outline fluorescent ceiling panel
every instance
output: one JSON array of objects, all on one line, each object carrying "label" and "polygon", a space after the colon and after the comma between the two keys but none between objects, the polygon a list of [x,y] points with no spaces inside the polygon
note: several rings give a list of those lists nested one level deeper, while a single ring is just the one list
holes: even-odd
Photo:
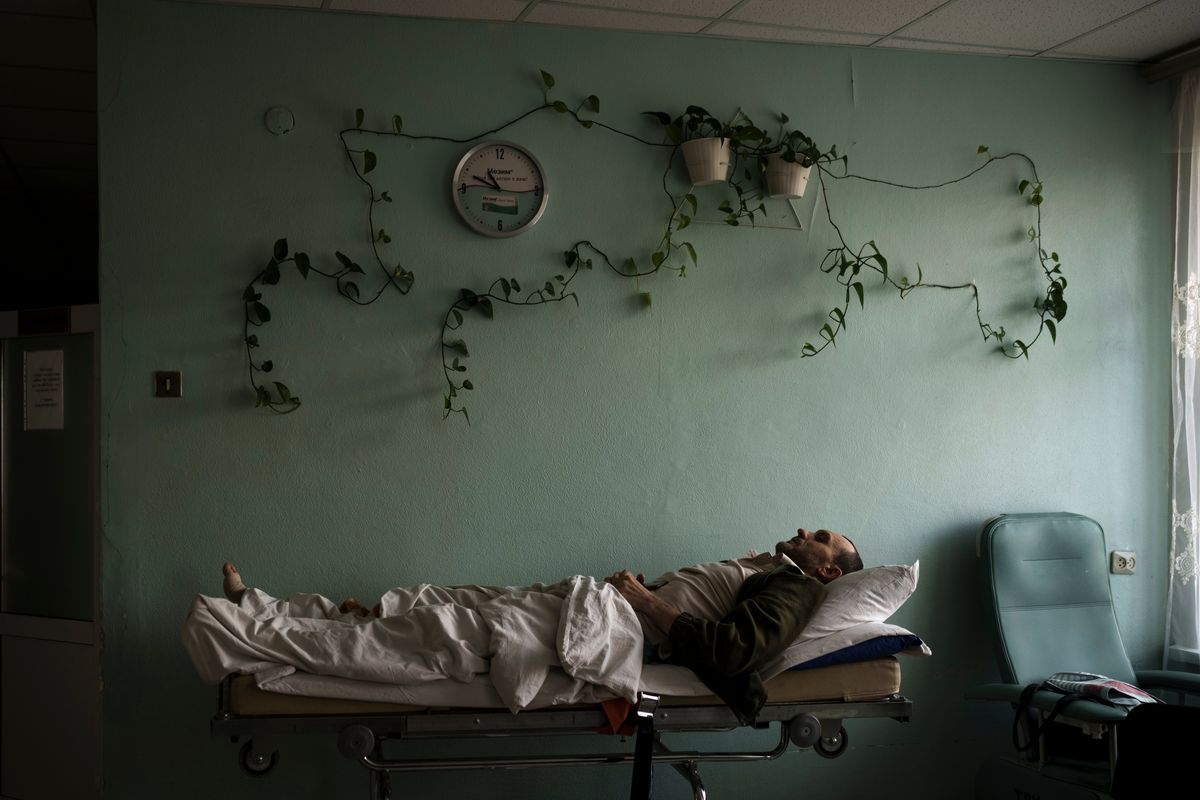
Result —
[{"label": "fluorescent ceiling panel", "polygon": [[947,0],[808,0],[802,3],[791,0],[750,0],[728,17],[741,21],[817,29],[886,35],[944,3]]},{"label": "fluorescent ceiling panel", "polygon": [[1147,60],[1196,41],[1200,39],[1200,3],[1195,0],[1165,0],[1102,29],[1079,38],[1051,51],[1046,55],[1109,58],[1135,60]]},{"label": "fluorescent ceiling panel", "polygon": [[1147,5],[1152,0],[1061,0],[1051,3],[1040,0],[955,0],[898,32],[905,38],[1042,51],[1067,41]]},{"label": "fluorescent ceiling panel", "polygon": [[708,19],[667,16],[652,14],[557,4],[543,3],[538,4],[523,21],[556,25],[596,28],[610,28],[628,30],[675,33],[695,33],[709,23]]},{"label": "fluorescent ceiling panel", "polygon": [[527,4],[524,0],[331,0],[329,6],[331,10],[364,12],[387,15],[498,21],[514,21]]},{"label": "fluorescent ceiling panel", "polygon": [[705,30],[705,34],[735,38],[795,42],[819,44],[833,44],[868,45],[877,39],[876,35],[809,30],[794,28],[787,28],[722,21]]}]

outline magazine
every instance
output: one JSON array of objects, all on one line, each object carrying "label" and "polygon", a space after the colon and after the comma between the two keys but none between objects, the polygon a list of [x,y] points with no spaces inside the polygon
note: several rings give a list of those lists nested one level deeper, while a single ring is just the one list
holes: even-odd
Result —
[{"label": "magazine", "polygon": [[1074,672],[1061,672],[1050,675],[1044,683],[1049,687],[1068,694],[1078,694],[1100,702],[1115,706],[1130,707],[1145,703],[1160,703],[1159,699],[1128,683],[1092,673]]}]

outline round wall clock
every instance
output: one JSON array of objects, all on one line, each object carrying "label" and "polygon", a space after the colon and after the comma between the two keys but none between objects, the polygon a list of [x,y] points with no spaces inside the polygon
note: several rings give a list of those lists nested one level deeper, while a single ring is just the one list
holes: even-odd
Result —
[{"label": "round wall clock", "polygon": [[453,173],[453,198],[456,209],[470,227],[482,234],[498,237],[510,237],[530,229],[541,217],[547,205],[547,190],[544,171],[534,156],[520,145],[503,141],[487,141],[472,147],[460,160]]}]

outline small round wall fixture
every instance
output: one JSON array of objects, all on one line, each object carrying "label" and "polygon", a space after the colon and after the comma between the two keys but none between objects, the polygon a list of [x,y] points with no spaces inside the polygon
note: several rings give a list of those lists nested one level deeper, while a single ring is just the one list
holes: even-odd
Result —
[{"label": "small round wall fixture", "polygon": [[507,141],[485,141],[473,147],[463,155],[453,173],[452,194],[454,205],[463,220],[476,232],[493,237],[511,237],[528,230],[541,218],[546,208],[548,194],[544,171],[535,157],[523,146]]},{"label": "small round wall fixture", "polygon": [[268,130],[276,135],[283,135],[291,131],[295,125],[294,115],[287,107],[273,107],[268,110],[264,116],[264,123]]}]

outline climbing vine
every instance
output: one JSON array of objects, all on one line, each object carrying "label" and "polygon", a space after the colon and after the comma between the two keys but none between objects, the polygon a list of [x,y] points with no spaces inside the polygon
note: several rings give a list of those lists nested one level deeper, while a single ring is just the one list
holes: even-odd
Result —
[{"label": "climbing vine", "polygon": [[[865,310],[864,280],[872,275],[903,298],[920,288],[971,292],[982,340],[993,341],[1007,358],[1026,357],[1045,331],[1053,342],[1068,308],[1063,296],[1067,286],[1058,252],[1043,249],[1041,209],[1044,188],[1032,158],[1018,151],[994,156],[983,145],[977,150],[985,161],[962,176],[938,184],[910,185],[849,173],[848,158],[832,147],[826,152],[801,131],[788,129],[788,116],[779,114],[779,132],[774,138],[739,109],[727,122],[694,105],[676,117],[657,111],[645,113],[663,129],[662,141],[652,141],[598,121],[600,99],[591,94],[573,106],[550,97],[556,80],[542,70],[542,102],[492,129],[461,138],[406,132],[400,114],[392,115],[389,128],[365,128],[366,113],[357,108],[354,126],[339,131],[339,139],[355,175],[368,195],[366,226],[373,258],[385,280],[364,300],[358,284],[366,271],[343,252],[335,252],[336,266],[329,271],[316,268],[304,252],[289,254],[287,240],[278,239],[266,267],[246,286],[244,336],[250,383],[256,394],[256,405],[287,414],[301,406],[284,382],[259,379],[274,368],[270,360],[256,359],[261,329],[272,317],[263,300],[263,288],[279,283],[282,265],[293,264],[303,279],[311,273],[333,281],[337,294],[358,305],[368,305],[379,299],[389,286],[406,295],[414,285],[415,273],[385,257],[393,238],[376,220],[376,205],[393,201],[388,192],[378,190],[370,177],[379,164],[378,154],[367,145],[380,138],[467,143],[476,141],[541,112],[564,114],[585,129],[597,128],[669,152],[660,182],[671,207],[658,242],[647,256],[618,258],[588,240],[577,241],[563,252],[563,269],[531,289],[515,277],[496,277],[483,292],[463,287],[443,315],[440,348],[446,390],[443,396],[444,417],[457,412],[470,422],[463,394],[476,388],[466,374],[470,350],[461,332],[470,314],[492,320],[497,308],[525,308],[579,299],[572,284],[581,272],[599,264],[619,277],[633,279],[646,306],[653,302],[650,292],[640,292],[639,279],[666,269],[682,278],[700,262],[695,244],[680,235],[697,219],[702,205],[694,183],[682,191],[672,191],[670,183],[683,142],[709,136],[730,141],[730,167],[724,191],[713,206],[727,225],[753,224],[767,212],[759,179],[771,154],[815,170],[826,218],[837,239],[817,267],[843,288],[841,300],[829,311],[814,340],[803,343],[801,358],[817,357],[844,333],[855,302]],[[1017,185],[1017,195],[1034,209],[1035,219],[1026,232],[1047,284],[1034,305],[1038,328],[1029,339],[1011,338],[1005,328],[985,320],[976,283],[947,284],[928,281],[918,263],[916,279],[891,273],[887,258],[873,240],[855,246],[848,242],[829,202],[828,181],[857,180],[916,191],[937,189],[967,180],[992,165],[1012,158],[1022,162],[1031,173]]]}]

